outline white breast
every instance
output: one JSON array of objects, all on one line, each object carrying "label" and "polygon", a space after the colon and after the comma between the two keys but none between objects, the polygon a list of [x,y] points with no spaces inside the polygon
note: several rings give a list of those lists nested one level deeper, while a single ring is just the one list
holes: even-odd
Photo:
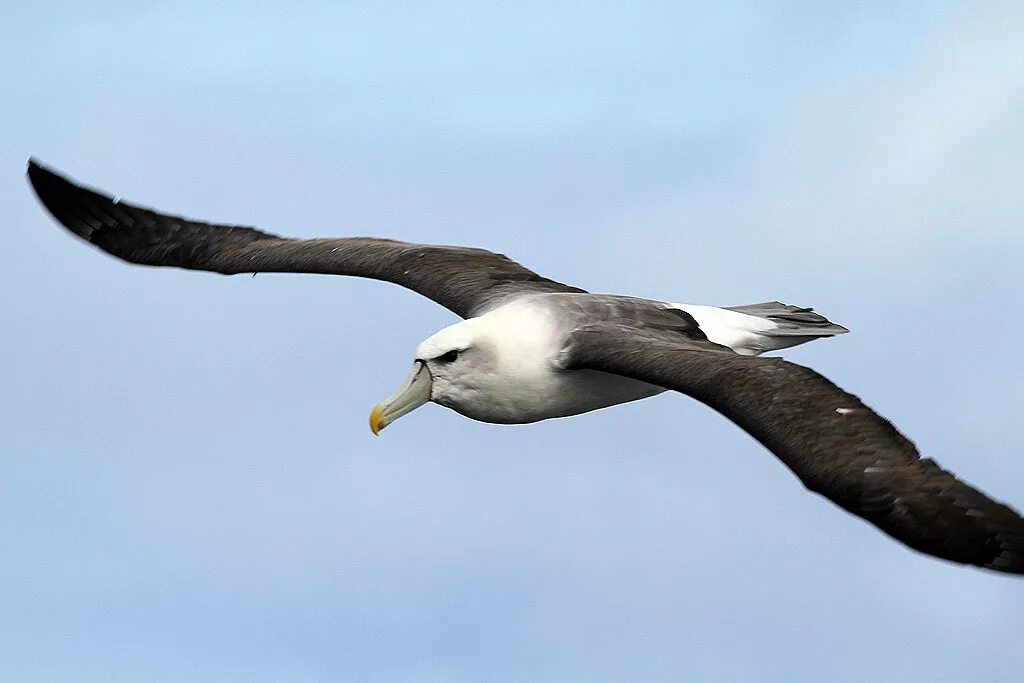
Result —
[{"label": "white breast", "polygon": [[438,401],[471,418],[493,423],[526,423],[554,417],[564,417],[655,395],[665,389],[628,378],[590,370],[562,371],[557,368],[557,360],[564,342],[564,333],[552,309],[525,299],[499,308],[464,323],[471,328],[477,343],[489,343],[496,351],[493,365],[469,378],[460,378],[461,391],[453,403]]}]

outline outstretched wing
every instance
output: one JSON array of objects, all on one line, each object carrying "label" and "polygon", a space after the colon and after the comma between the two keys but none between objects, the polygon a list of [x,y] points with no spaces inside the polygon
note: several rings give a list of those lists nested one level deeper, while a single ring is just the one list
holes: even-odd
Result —
[{"label": "outstretched wing", "polygon": [[217,225],[164,214],[124,202],[80,186],[30,159],[27,176],[41,202],[58,222],[75,234],[118,258],[141,265],[167,266],[229,274],[263,272],[316,273],[365,277],[395,283],[424,295],[464,318],[477,314],[503,299],[529,293],[576,292],[584,291],[544,278],[502,255],[480,249],[416,244],[368,237],[299,240],[281,237],[249,227]]},{"label": "outstretched wing", "polygon": [[1024,574],[1024,520],[1016,511],[963,482],[931,460],[921,458],[913,443],[858,399],[810,369],[776,358],[758,358],[705,349],[697,342],[617,326],[596,325],[573,332],[565,356],[567,369],[592,369],[626,376],[687,394],[720,412],[761,442],[798,476],[807,488],[822,495],[912,548],[941,558],[1014,574]]}]

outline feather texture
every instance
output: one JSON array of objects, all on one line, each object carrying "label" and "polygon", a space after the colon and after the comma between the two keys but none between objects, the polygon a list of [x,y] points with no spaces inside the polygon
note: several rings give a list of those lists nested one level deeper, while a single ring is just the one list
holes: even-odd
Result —
[{"label": "feather texture", "polygon": [[76,184],[31,160],[27,174],[39,199],[56,220],[73,233],[120,259],[138,264],[175,267],[229,274],[265,272],[316,273],[364,277],[392,282],[420,293],[463,317],[474,316],[510,297],[528,293],[584,291],[543,277],[500,254],[480,249],[416,244],[369,237],[300,240],[281,237],[251,227],[213,224],[161,213],[124,202]]},{"label": "feather texture", "polygon": [[861,401],[808,368],[779,359],[743,356],[703,347],[701,341],[599,324],[581,327],[572,334],[566,354],[566,368],[605,371],[678,391],[710,406],[737,424],[775,454],[806,486],[914,549],[949,560],[1015,574],[1024,574],[1024,522],[1019,513],[960,480],[932,460],[921,458],[913,443]]}]

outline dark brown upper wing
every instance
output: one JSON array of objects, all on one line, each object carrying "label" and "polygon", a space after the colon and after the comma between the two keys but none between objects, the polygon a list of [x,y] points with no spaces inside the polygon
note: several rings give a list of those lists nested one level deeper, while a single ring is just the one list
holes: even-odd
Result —
[{"label": "dark brown upper wing", "polygon": [[565,354],[567,368],[588,368],[626,376],[682,392],[714,408],[756,438],[789,467],[809,489],[824,496],[914,549],[945,559],[1014,574],[1024,574],[1024,520],[1015,510],[994,500],[947,472],[932,460],[920,458],[918,451],[890,422],[813,370],[776,358],[749,357],[702,348],[700,343],[616,326],[598,325],[574,331]]},{"label": "dark brown upper wing", "polygon": [[78,185],[30,159],[27,175],[40,201],[56,219],[69,230],[118,258],[143,265],[168,266],[222,273],[286,272],[346,275],[383,280],[404,286],[436,301],[462,317],[471,317],[503,298],[526,293],[584,292],[578,289],[542,277],[502,255],[480,249],[425,245],[365,237],[299,240],[280,237],[250,227],[217,225],[159,213],[120,201]]}]

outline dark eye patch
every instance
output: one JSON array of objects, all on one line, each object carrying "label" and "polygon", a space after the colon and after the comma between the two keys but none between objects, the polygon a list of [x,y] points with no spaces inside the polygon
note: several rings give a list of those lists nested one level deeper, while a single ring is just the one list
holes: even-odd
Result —
[{"label": "dark eye patch", "polygon": [[436,360],[445,363],[449,363],[453,362],[458,358],[459,352],[456,350],[451,350],[437,357]]}]

